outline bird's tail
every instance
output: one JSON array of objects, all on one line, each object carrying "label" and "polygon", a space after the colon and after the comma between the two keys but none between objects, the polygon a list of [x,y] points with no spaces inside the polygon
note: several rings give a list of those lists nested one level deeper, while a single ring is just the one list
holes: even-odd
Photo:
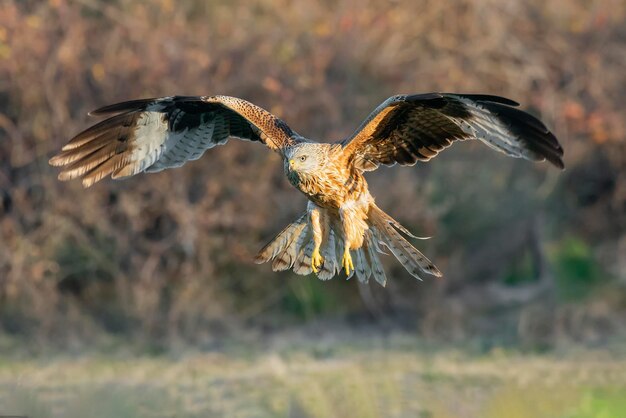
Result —
[{"label": "bird's tail", "polygon": [[420,274],[421,272],[433,275],[440,278],[442,274],[433,263],[407,241],[399,232],[413,238],[419,238],[410,233],[407,229],[389,215],[383,211],[374,204],[371,204],[369,212],[368,221],[371,233],[380,244],[388,249],[411,275],[421,280]]},{"label": "bird's tail", "polygon": [[[275,236],[266,246],[261,249],[254,261],[259,264],[271,261],[273,271],[282,271],[292,269],[296,274],[307,275],[312,273],[311,258],[314,246],[313,236],[309,223],[308,214],[305,213]],[[327,239],[322,245],[320,252],[324,259],[323,265],[315,274],[322,280],[329,280],[341,269],[337,259],[338,251],[342,251],[343,246],[335,237],[335,233],[330,231]]]},{"label": "bird's tail", "polygon": [[[362,247],[356,250],[351,250],[355,268],[347,278],[355,274],[360,282],[367,282],[371,276],[381,285],[386,285],[386,276],[378,254],[387,254],[380,246],[388,248],[411,275],[420,279],[419,273],[423,272],[440,277],[442,273],[421,253],[410,244],[398,231],[415,238],[410,232],[387,214],[372,203],[367,221],[369,227],[366,231]],[[307,275],[312,273],[311,258],[314,246],[313,238],[307,214],[303,214],[297,220],[290,224],[271,240],[256,256],[255,262],[259,264],[271,261],[273,271],[281,271],[292,269],[296,274]],[[323,258],[323,265],[316,274],[320,280],[328,280],[338,274],[342,268],[339,262],[344,252],[343,240],[337,238],[339,233],[331,229],[321,247],[320,252]]]},{"label": "bird's tail", "polygon": [[[272,269],[275,271],[283,271],[293,267],[301,252],[306,248],[305,245],[311,240],[312,236],[308,223],[307,214],[305,213],[294,222],[290,224],[278,234],[266,245],[260,250],[255,259],[255,263],[259,264],[272,261]],[[310,265],[310,253],[309,255],[309,267]]]}]

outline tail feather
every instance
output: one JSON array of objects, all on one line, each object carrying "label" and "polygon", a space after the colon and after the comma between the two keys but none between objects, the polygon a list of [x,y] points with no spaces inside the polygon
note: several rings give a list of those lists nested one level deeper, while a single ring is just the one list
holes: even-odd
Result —
[{"label": "tail feather", "polygon": [[432,238],[430,237],[419,237],[413,234],[396,220],[386,213],[378,208],[379,207],[375,207],[371,209],[377,211],[376,215],[377,215],[389,224],[404,234],[414,239],[425,240]]},{"label": "tail feather", "polygon": [[293,266],[293,270],[296,274],[303,275],[307,275],[312,273],[311,261],[311,257],[314,247],[314,243],[312,238],[300,251]]},{"label": "tail feather", "polygon": [[328,235],[328,240],[326,244],[322,246],[321,253],[324,260],[321,270],[316,274],[320,280],[330,280],[339,271],[339,267],[337,262],[336,253],[336,241],[334,231],[331,230]]},{"label": "tail feather", "polygon": [[377,242],[374,238],[374,234],[370,231],[366,231],[366,239],[363,247],[365,251],[365,255],[366,261],[369,265],[371,270],[371,274],[376,281],[383,287],[386,285],[386,276],[382,264],[378,255],[378,253],[383,253],[379,246]]},{"label": "tail feather", "polygon": [[299,232],[276,257],[272,265],[273,271],[282,271],[290,269],[294,266],[298,255],[305,242],[311,239],[311,234],[310,229],[307,225],[299,231]]},{"label": "tail feather", "polygon": [[369,218],[376,227],[380,243],[387,247],[411,275],[422,281],[419,272],[421,271],[439,277],[442,275],[432,262],[416,249],[405,239],[400,234],[394,227],[400,224],[373,204],[370,210]]},{"label": "tail feather", "polygon": [[307,215],[304,214],[294,222],[290,224],[278,234],[267,244],[261,249],[255,259],[255,263],[259,264],[267,262],[273,259],[278,255],[291,248],[293,243],[302,233],[304,231],[308,229],[307,220]]},{"label": "tail feather", "polygon": [[355,273],[359,281],[363,283],[367,283],[371,275],[371,269],[370,264],[366,258],[367,249],[365,240],[363,246],[355,251],[356,256]]}]

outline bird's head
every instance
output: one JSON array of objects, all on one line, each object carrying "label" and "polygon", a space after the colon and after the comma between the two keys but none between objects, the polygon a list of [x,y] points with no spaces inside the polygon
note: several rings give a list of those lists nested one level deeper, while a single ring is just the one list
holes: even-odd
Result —
[{"label": "bird's head", "polygon": [[322,144],[299,144],[288,148],[285,153],[285,158],[284,162],[285,166],[285,170],[288,174],[293,173],[300,175],[310,175],[315,174],[326,161],[325,154],[323,150]]}]

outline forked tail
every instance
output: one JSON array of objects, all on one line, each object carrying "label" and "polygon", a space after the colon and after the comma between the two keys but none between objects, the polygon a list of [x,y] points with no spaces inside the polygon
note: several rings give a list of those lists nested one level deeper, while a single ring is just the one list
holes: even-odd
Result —
[{"label": "forked tail", "polygon": [[[380,247],[386,247],[400,262],[411,275],[421,280],[419,273],[424,272],[438,277],[442,274],[426,257],[409,243],[398,231],[416,239],[410,232],[373,203],[371,204],[367,221],[369,227],[366,231],[362,247],[351,251],[355,267],[348,278],[355,274],[360,282],[367,282],[371,276],[381,285],[386,285],[386,277],[378,254],[388,254]],[[284,229],[261,250],[255,260],[256,264],[272,261],[272,269],[277,272],[292,269],[296,274],[306,275],[312,273],[311,259],[314,243],[307,213],[305,213]],[[339,231],[331,227],[327,237],[322,244],[320,251],[324,261],[320,270],[316,273],[319,279],[328,280],[338,274],[342,268],[339,262],[345,248]]]},{"label": "forked tail", "polygon": [[382,245],[388,248],[410,274],[420,280],[421,280],[419,273],[422,272],[433,275],[440,278],[442,274],[433,263],[407,241],[398,231],[399,231],[413,238],[419,238],[412,234],[404,227],[394,219],[379,208],[374,203],[370,207],[368,222],[375,236]]}]

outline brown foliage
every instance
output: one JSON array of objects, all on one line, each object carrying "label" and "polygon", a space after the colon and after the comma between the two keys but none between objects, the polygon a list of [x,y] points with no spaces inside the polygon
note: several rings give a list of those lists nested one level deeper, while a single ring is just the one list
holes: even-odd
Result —
[{"label": "brown foliage", "polygon": [[[304,200],[284,181],[278,157],[253,144],[233,142],[180,169],[136,177],[123,182],[106,181],[85,192],[78,183],[60,183],[46,161],[70,137],[93,121],[85,113],[102,105],[131,98],[177,94],[226,94],[245,98],[275,112],[305,136],[330,140],[349,134],[372,108],[391,94],[436,91],[483,92],[514,98],[541,116],[563,142],[569,171],[560,178],[546,164],[534,166],[498,157],[480,145],[459,144],[425,168],[382,170],[370,176],[378,204],[422,235],[436,235],[436,241],[417,243],[448,274],[442,285],[416,284],[390,263],[391,290],[373,293],[402,313],[438,309],[447,296],[501,277],[513,260],[519,259],[531,242],[573,233],[589,240],[599,258],[614,275],[625,277],[623,261],[615,253],[624,248],[626,217],[625,95],[626,91],[626,4],[623,0],[441,1],[293,2],[285,0],[233,1],[184,1],[78,0],[22,1],[10,0],[0,3],[0,313],[4,330],[48,334],[68,331],[88,334],[95,325],[115,332],[137,330],[148,337],[180,334],[199,339],[225,318],[248,319],[283,312],[294,281],[305,280],[252,265],[253,253],[273,234],[304,209]],[[336,293],[344,312],[363,310],[354,284],[336,280],[322,287],[324,294]],[[545,226],[553,227],[548,237],[526,239]],[[546,210],[543,200],[556,195],[559,201]],[[454,219],[461,203],[466,217]]]}]

